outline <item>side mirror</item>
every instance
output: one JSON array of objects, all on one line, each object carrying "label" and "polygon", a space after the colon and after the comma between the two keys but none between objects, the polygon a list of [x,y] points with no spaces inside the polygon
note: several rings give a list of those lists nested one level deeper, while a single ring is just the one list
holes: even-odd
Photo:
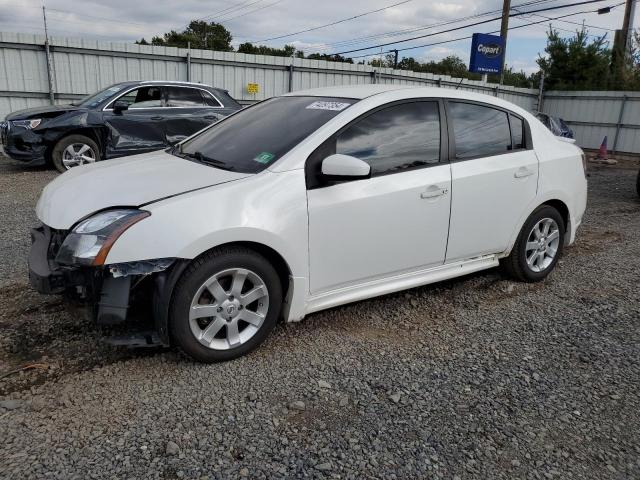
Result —
[{"label": "side mirror", "polygon": [[334,154],[325,158],[322,163],[321,170],[322,176],[331,181],[343,181],[370,178],[371,174],[371,168],[369,164],[355,157],[341,154]]},{"label": "side mirror", "polygon": [[128,110],[129,106],[129,104],[125,101],[119,100],[113,103],[113,111],[115,114],[119,114],[126,110]]}]

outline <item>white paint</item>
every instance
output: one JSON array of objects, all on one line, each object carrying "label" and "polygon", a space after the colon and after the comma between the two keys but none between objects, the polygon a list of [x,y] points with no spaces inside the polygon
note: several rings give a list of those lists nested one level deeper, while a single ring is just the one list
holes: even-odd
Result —
[{"label": "white paint", "polygon": [[[369,297],[429,283],[495,266],[499,258],[508,254],[525,220],[536,207],[548,200],[561,200],[569,209],[568,242],[572,243],[586,207],[586,186],[579,147],[557,140],[534,116],[506,101],[469,92],[426,88],[363,86],[303,92],[299,95],[350,97],[363,100],[343,111],[259,175],[236,174],[197,164],[159,152],[70,170],[46,187],[37,207],[38,217],[49,226],[65,229],[92,212],[115,206],[130,206],[145,203],[152,215],[129,228],[115,243],[108,256],[106,264],[166,257],[194,258],[213,247],[236,241],[261,243],[283,256],[290,270],[290,287],[284,314],[288,321],[298,320],[311,312]],[[535,149],[440,165],[306,190],[304,163],[311,152],[331,135],[358,116],[381,105],[401,99],[438,97],[469,99],[506,108],[524,117],[529,123]]]}]

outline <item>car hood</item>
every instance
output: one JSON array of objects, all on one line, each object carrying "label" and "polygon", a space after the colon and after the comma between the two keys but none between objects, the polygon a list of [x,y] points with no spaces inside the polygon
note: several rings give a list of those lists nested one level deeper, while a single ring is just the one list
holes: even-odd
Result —
[{"label": "car hood", "polygon": [[223,170],[183,159],[162,151],[99,162],[95,164],[75,167],[56,178],[44,188],[36,207],[36,213],[40,221],[52,228],[65,230],[71,227],[81,219],[95,212],[112,207],[138,207],[158,200],[203,188],[240,179],[252,175]]},{"label": "car hood", "polygon": [[51,118],[71,111],[84,110],[88,110],[85,108],[68,105],[50,105],[48,106],[35,107],[16,111],[11,113],[6,116],[6,121],[21,120],[44,117],[45,118]]}]

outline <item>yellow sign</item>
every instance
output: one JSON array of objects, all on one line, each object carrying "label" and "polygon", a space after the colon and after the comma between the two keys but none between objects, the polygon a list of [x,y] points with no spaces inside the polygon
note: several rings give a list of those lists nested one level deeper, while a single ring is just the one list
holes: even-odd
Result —
[{"label": "yellow sign", "polygon": [[247,86],[247,92],[251,94],[257,94],[259,91],[259,84],[255,83],[248,83]]}]

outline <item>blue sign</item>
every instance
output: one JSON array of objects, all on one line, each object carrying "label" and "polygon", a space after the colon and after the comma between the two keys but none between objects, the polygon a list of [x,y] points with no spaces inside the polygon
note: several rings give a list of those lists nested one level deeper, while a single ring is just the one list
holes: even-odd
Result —
[{"label": "blue sign", "polygon": [[500,36],[477,33],[473,33],[472,40],[470,62],[469,71],[481,73],[500,73],[502,66],[502,59],[504,52],[504,39]]}]

